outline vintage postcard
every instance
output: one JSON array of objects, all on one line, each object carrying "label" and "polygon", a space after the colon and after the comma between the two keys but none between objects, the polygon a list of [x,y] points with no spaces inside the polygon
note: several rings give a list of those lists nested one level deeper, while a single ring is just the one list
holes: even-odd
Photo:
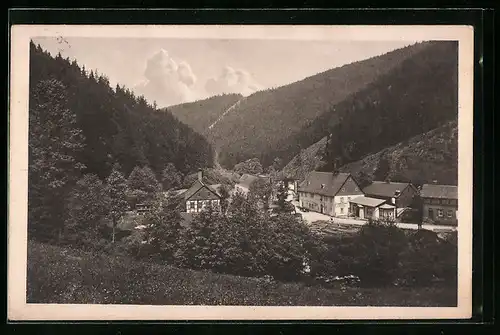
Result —
[{"label": "vintage postcard", "polygon": [[11,29],[9,140],[8,312],[9,320],[277,320],[434,319],[471,318],[472,308],[473,28],[468,26],[182,26],[14,25]]}]

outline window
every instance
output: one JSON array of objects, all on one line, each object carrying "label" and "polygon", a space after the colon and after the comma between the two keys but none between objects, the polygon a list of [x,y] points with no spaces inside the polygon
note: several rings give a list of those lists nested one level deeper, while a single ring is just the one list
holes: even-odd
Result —
[{"label": "window", "polygon": [[442,201],[442,205],[443,204],[447,205],[449,203],[447,199],[443,199]]},{"label": "window", "polygon": [[340,213],[343,214],[343,212],[344,208],[340,208]]},{"label": "window", "polygon": [[448,210],[447,213],[448,218],[452,218],[453,216],[453,211],[452,210]]},{"label": "window", "polygon": [[443,210],[439,209],[438,210],[438,217],[443,217]]}]

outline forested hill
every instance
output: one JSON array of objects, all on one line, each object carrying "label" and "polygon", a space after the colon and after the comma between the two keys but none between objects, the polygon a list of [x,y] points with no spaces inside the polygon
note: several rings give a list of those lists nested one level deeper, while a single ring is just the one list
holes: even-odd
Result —
[{"label": "forested hill", "polygon": [[447,123],[440,127],[414,137],[407,141],[402,142],[373,154],[367,156],[360,160],[341,167],[340,171],[351,172],[357,178],[363,180],[388,180],[408,182],[412,182],[416,184],[431,183],[435,181],[440,184],[457,185],[458,181],[458,128],[457,119]]},{"label": "forested hill", "polygon": [[142,97],[137,97],[129,90],[123,87],[111,88],[105,75],[94,72],[79,66],[76,61],[65,60],[59,55],[54,57],[31,42],[30,53],[30,106],[36,100],[32,96],[36,86],[43,80],[55,79],[62,84],[65,103],[70,111],[76,114],[76,125],[85,137],[84,147],[76,159],[86,166],[85,173],[94,173],[102,178],[108,175],[114,163],[118,162],[127,176],[135,166],[149,166],[158,176],[168,163],[173,163],[177,169],[184,173],[195,171],[200,167],[213,166],[213,150],[204,137],[176,119],[170,112],[159,111]]},{"label": "forested hill", "polygon": [[185,103],[168,107],[168,110],[177,118],[182,122],[191,126],[196,131],[201,134],[206,134],[210,126],[222,117],[225,112],[238,101],[243,97],[239,94],[224,94],[215,96],[202,100],[189,103]]},{"label": "forested hill", "polygon": [[[360,160],[341,166],[338,171],[352,173],[360,183],[367,183],[374,180],[410,181],[416,184],[431,183],[435,180],[441,184],[447,184],[456,185],[458,181],[458,129],[456,119],[437,128],[411,138],[372,154],[366,156]],[[284,167],[283,172],[286,176],[302,179],[309,172],[313,170],[325,170],[324,152],[326,141],[325,137],[299,154]]]},{"label": "forested hill", "polygon": [[291,150],[287,150],[286,143],[295,143],[306,144],[310,141],[313,143],[328,135],[324,159],[329,165],[328,170],[359,160],[368,155],[438,127],[458,117],[458,42],[431,42],[426,49],[406,60],[393,70],[372,83],[366,88],[354,94],[317,119],[308,127],[303,129],[300,134],[287,140],[280,148],[282,154],[287,155]]},{"label": "forested hill", "polygon": [[[213,139],[220,149],[220,160],[223,165],[230,167],[237,163],[253,157],[260,158],[263,165],[267,166],[271,164],[276,156],[286,162],[295,155],[300,147],[305,148],[319,140],[322,136],[288,145],[284,140],[301,133],[305,127],[312,124],[317,118],[328,112],[337,105],[353,94],[365,88],[370,84],[397,67],[408,58],[412,57],[428,47],[424,42],[393,51],[384,55],[349,64],[320,73],[288,85],[258,92],[244,99],[237,109],[226,116],[212,131]],[[287,146],[285,152],[279,152],[283,145]]]},{"label": "forested hill", "polygon": [[[333,69],[280,88],[255,93],[244,100],[236,110],[226,116],[213,130],[213,140],[219,147],[221,164],[229,167],[248,158],[258,157],[264,167],[268,166],[277,158],[286,163],[302,150],[308,147],[335,130],[342,116],[347,125],[343,131],[343,142],[351,147],[352,160],[356,160],[371,152],[375,152],[385,147],[438,126],[456,113],[457,46],[455,42],[422,42],[386,54]],[[382,130],[387,133],[395,133],[393,138],[383,137]],[[372,128],[367,130],[361,129],[366,126]],[[353,144],[358,139],[357,147]]]}]

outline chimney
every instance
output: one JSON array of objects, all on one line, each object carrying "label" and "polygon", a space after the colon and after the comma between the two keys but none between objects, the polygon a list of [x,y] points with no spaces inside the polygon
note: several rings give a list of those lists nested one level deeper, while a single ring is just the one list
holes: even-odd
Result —
[{"label": "chimney", "polygon": [[203,177],[203,173],[202,169],[199,169],[198,174],[198,181],[202,182]]}]

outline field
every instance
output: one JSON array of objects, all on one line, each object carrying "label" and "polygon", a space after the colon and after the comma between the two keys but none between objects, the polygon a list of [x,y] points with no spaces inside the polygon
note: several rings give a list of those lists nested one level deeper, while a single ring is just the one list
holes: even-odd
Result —
[{"label": "field", "polygon": [[368,288],[348,287],[326,288],[298,283],[281,283],[255,278],[249,278],[218,274],[206,271],[196,271],[177,268],[170,266],[135,261],[127,257],[88,253],[78,250],[33,242],[28,243],[27,303],[134,304],[163,305],[251,305],[350,306],[456,306],[456,288],[452,286],[414,288],[392,287],[372,289]]}]

